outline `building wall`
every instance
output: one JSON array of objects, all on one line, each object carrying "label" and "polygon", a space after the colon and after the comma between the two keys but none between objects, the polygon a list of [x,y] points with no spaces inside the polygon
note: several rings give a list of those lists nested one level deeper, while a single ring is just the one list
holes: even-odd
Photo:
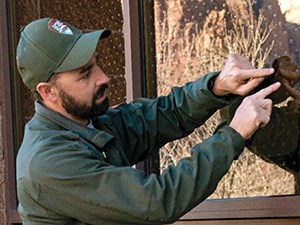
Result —
[{"label": "building wall", "polygon": [[[16,0],[16,30],[15,28],[16,40],[19,36],[19,29],[35,19],[46,17],[56,18],[76,26],[78,28],[84,30],[108,29],[112,31],[110,38],[101,41],[97,50],[100,56],[100,67],[111,77],[111,86],[109,96],[112,105],[119,104],[125,101],[126,90],[125,79],[125,71],[124,67],[125,63],[124,50],[123,25],[122,2],[121,0],[97,0],[87,1],[69,0],[65,1],[55,0],[44,0],[30,1]],[[25,106],[19,113],[24,122],[28,121],[33,114],[34,108],[31,94],[19,80],[20,84],[19,96]]]},{"label": "building wall", "polygon": [[[2,225],[6,224],[5,211],[5,198],[4,173],[4,155],[2,143],[2,131],[0,128],[0,225]],[[3,123],[1,115],[0,116],[0,126]],[[2,106],[1,102],[0,104],[0,108]]]},{"label": "building wall", "polygon": [[[74,25],[80,29],[85,30],[109,29],[113,32],[109,38],[102,40],[97,50],[100,56],[100,67],[111,77],[111,86],[109,96],[112,105],[118,104],[124,102],[126,94],[125,75],[125,62],[124,49],[123,26],[122,0],[95,0],[87,1],[69,0],[65,1],[55,0],[16,0],[8,2],[10,4],[8,14],[14,16],[9,19],[10,30],[12,33],[9,40],[12,47],[9,58],[14,62],[16,46],[18,41],[20,28],[32,21],[39,18],[47,17],[56,18]],[[7,78],[13,78],[13,82],[11,86],[13,90],[13,96],[12,103],[17,106],[12,109],[15,115],[13,131],[15,135],[13,139],[17,150],[22,140],[24,124],[32,117],[34,111],[34,107],[32,95],[29,91],[23,84],[20,77],[17,73],[15,67],[13,74],[6,73],[2,67],[2,60],[0,56],[0,83],[4,75]],[[7,170],[11,175],[15,174],[15,170],[13,165],[5,169],[4,148],[3,140],[5,129],[0,129],[0,225],[6,225],[10,223],[19,223],[20,221],[17,214],[14,211],[15,200],[12,194],[14,194],[14,188],[8,191],[8,187],[11,180],[4,180]],[[0,53],[4,51],[7,60],[7,49],[1,49],[4,43],[3,37],[3,33],[0,33]],[[0,114],[0,126],[4,128],[8,121],[3,121]],[[1,29],[7,30],[6,24],[2,20]],[[0,95],[0,110],[2,105],[1,99],[5,98]],[[0,0],[1,6],[4,6],[5,0]],[[13,149],[8,154],[14,157]],[[7,46],[7,40],[5,40],[5,46]],[[15,65],[12,61],[11,65]],[[10,178],[15,180],[15,177]]]},{"label": "building wall", "polygon": [[[3,124],[1,112],[2,112],[2,97],[0,92],[0,225],[2,225],[6,224],[5,211],[5,198],[4,179],[4,167],[5,163],[4,158],[3,137],[2,130],[2,124]],[[3,28],[3,23],[1,23],[2,18],[6,16],[2,12],[1,6],[2,7],[3,7],[2,0],[0,3],[1,7],[0,8],[1,13],[0,18],[1,16],[0,23],[0,76],[2,76],[3,71],[2,66],[3,68],[3,61],[1,57],[4,57],[1,53],[2,49],[2,44],[4,41],[3,32],[1,32]],[[2,87],[2,79],[0,79],[0,87]]]}]

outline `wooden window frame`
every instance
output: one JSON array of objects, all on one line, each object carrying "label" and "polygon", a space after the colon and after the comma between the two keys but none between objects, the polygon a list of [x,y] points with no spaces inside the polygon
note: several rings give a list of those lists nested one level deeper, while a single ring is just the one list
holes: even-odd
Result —
[{"label": "wooden window frame", "polygon": [[15,62],[14,58],[15,54],[14,53],[12,29],[12,10],[13,1],[0,0],[0,50],[0,67],[1,85],[0,89],[2,106],[1,107],[2,125],[1,123],[2,135],[2,144],[4,155],[5,169],[4,171],[5,199],[6,219],[8,224],[20,224],[21,220],[17,211],[16,183],[15,180],[15,165],[16,141],[15,139],[17,132],[14,128],[16,119],[16,107],[21,107],[15,105],[14,85],[14,69]]},{"label": "wooden window frame", "polygon": [[[125,51],[125,68],[127,101],[131,101],[135,98],[142,97],[148,97],[152,98],[156,97],[156,78],[155,41],[154,18],[154,1],[134,0],[123,0],[124,33]],[[158,148],[157,153],[152,155],[149,159],[137,165],[137,168],[149,173],[159,174],[159,159]]]},{"label": "wooden window frame", "polygon": [[[15,162],[16,146],[18,146],[20,129],[16,124],[18,111],[21,106],[18,102],[17,95],[18,88],[15,82],[16,75],[15,62],[15,53],[16,44],[13,32],[15,15],[14,7],[14,1],[0,0],[0,72],[1,86],[0,88],[2,107],[1,106],[3,146],[5,165],[4,177],[5,181],[6,217],[8,224],[20,224],[21,221],[17,211],[17,205],[15,175]],[[154,20],[153,0],[123,0],[124,10],[124,32],[126,60],[125,68],[127,83],[127,99],[130,100],[136,97],[156,97],[156,68],[152,66],[155,61],[155,53],[153,49],[155,45]],[[224,221],[244,219],[270,219],[300,218],[300,196],[296,195],[290,196],[278,196],[231,199],[207,200],[182,217],[181,221],[200,221],[205,220],[209,221],[224,220]],[[153,172],[157,173],[159,164],[158,153],[150,160],[138,166],[148,172]],[[17,130],[13,128],[17,126]]]}]

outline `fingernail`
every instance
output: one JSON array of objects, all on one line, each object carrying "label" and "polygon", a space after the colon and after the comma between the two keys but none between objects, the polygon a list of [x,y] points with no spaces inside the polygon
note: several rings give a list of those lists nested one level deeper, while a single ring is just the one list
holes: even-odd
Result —
[{"label": "fingernail", "polygon": [[272,73],[274,73],[275,69],[274,71],[274,68],[269,68],[269,72]]},{"label": "fingernail", "polygon": [[275,84],[276,86],[280,86],[282,84],[280,82],[276,82]]}]

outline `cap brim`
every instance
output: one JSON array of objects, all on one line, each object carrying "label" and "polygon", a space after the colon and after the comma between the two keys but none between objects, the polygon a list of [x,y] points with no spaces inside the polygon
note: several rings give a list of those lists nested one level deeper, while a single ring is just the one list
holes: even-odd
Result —
[{"label": "cap brim", "polygon": [[90,60],[95,52],[99,39],[105,38],[109,36],[111,32],[109,31],[111,30],[99,30],[94,32],[86,33],[82,34],[76,43],[70,51],[63,61],[54,72],[56,73],[69,71],[80,68],[81,67],[87,64]]}]

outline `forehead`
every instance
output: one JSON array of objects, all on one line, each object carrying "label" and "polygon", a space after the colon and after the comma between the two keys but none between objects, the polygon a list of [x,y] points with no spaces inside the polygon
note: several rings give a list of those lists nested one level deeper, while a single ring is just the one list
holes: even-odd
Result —
[{"label": "forehead", "polygon": [[77,69],[75,70],[77,70],[81,73],[86,71],[87,70],[92,66],[97,63],[98,55],[98,54],[96,51],[93,56],[87,64]]},{"label": "forehead", "polygon": [[76,78],[76,74],[80,74],[84,73],[90,69],[90,68],[96,64],[98,56],[98,53],[94,53],[93,57],[90,60],[87,64],[79,68],[69,71],[58,73],[57,74],[53,74],[49,80],[54,80],[53,78],[55,77],[55,81],[57,79],[65,79]]}]

